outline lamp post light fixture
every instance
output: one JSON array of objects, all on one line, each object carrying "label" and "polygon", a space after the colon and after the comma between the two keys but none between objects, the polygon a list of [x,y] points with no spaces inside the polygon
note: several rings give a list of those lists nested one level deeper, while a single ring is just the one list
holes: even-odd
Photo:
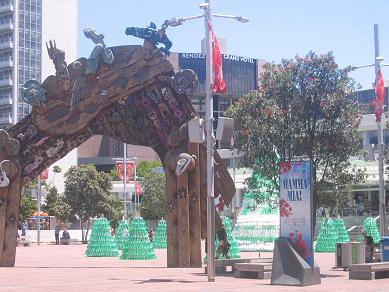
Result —
[{"label": "lamp post light fixture", "polygon": [[204,18],[206,46],[206,84],[205,82],[206,98],[205,123],[206,129],[207,179],[207,240],[208,262],[207,266],[208,274],[208,282],[215,282],[215,269],[214,260],[215,252],[214,247],[215,237],[215,218],[214,195],[214,175],[213,152],[215,141],[213,135],[213,95],[211,89],[212,78],[213,74],[212,67],[212,38],[210,37],[209,26],[212,16],[222,18],[234,19],[243,23],[247,23],[249,20],[240,16],[217,14],[212,14],[210,0],[206,0],[205,3],[201,3],[199,7],[204,10],[204,14],[188,17],[174,18],[165,21],[165,25],[174,27],[181,25],[186,21],[200,18]]}]

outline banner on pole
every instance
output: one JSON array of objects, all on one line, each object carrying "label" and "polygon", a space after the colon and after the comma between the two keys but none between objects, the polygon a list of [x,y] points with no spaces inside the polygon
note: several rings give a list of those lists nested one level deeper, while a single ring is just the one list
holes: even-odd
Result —
[{"label": "banner on pole", "polygon": [[49,179],[48,178],[49,173],[48,175],[49,172],[47,168],[46,169],[42,171],[40,175],[40,179],[45,180]]},{"label": "banner on pole", "polygon": [[[134,162],[126,162],[126,177],[127,177],[126,181],[127,183],[129,182],[135,168],[136,167]],[[124,164],[122,161],[118,161],[117,163],[116,161],[116,167],[119,178],[124,182]]]},{"label": "banner on pole", "polygon": [[135,192],[136,196],[141,196],[142,193],[141,188],[139,181],[135,181]]},{"label": "banner on pole", "polygon": [[312,199],[311,165],[310,161],[294,161],[290,162],[280,162],[280,236],[287,238],[290,244],[303,259],[312,267],[314,262],[313,257]]}]

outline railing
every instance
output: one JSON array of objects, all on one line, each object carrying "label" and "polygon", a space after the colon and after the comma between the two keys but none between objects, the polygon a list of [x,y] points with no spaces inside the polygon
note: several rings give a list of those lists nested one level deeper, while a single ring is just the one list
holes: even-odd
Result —
[{"label": "railing", "polygon": [[11,113],[7,113],[9,114],[0,114],[0,124],[11,124],[12,122],[12,117]]},{"label": "railing", "polygon": [[0,58],[0,68],[11,67],[12,67],[13,63],[12,61],[12,57],[11,56],[4,58]]},{"label": "railing", "polygon": [[7,105],[12,104],[12,98],[10,94],[8,95],[0,95],[0,105]]},{"label": "railing", "polygon": [[9,22],[4,23],[0,24],[0,31],[1,31],[13,30],[13,24],[11,19]]},{"label": "railing", "polygon": [[13,84],[13,83],[12,79],[7,79],[7,78],[5,79],[1,79],[0,82],[0,86],[12,86]]},{"label": "railing", "polygon": [[13,48],[13,42],[11,39],[8,41],[0,42],[0,49],[4,49]]},{"label": "railing", "polygon": [[13,5],[10,3],[9,3],[5,5],[1,5],[0,8],[0,13],[9,12],[13,11],[14,9]]}]

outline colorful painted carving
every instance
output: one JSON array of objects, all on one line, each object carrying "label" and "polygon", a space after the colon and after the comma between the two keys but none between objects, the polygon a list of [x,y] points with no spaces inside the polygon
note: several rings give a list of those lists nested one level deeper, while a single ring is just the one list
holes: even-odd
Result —
[{"label": "colorful painted carving", "polygon": [[128,27],[125,31],[126,35],[130,35],[150,41],[154,46],[158,45],[159,44],[163,44],[164,46],[163,48],[159,48],[160,51],[167,55],[170,55],[170,51],[169,51],[172,46],[172,42],[169,39],[166,34],[166,26],[162,26],[162,28],[158,30],[155,24],[156,23],[151,22],[150,25],[145,28],[135,27]]}]

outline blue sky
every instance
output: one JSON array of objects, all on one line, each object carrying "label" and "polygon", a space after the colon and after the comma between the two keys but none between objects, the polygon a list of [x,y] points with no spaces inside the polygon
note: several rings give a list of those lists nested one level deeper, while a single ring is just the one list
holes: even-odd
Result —
[{"label": "blue sky", "polygon": [[[263,59],[278,63],[284,58],[292,58],[296,55],[304,55],[311,50],[319,54],[333,51],[340,67],[369,64],[374,62],[374,40],[373,25],[378,23],[380,32],[380,53],[389,65],[389,1],[383,0],[292,0],[212,0],[211,4],[214,13],[241,15],[251,20],[245,24],[230,20],[214,18],[214,29],[217,37],[227,39],[229,54]],[[203,13],[199,6],[202,0],[158,0],[144,1],[122,0],[101,1],[91,0],[79,0],[78,30],[78,57],[88,57],[93,47],[92,42],[84,37],[83,29],[90,26],[95,27],[98,32],[104,34],[107,46],[115,46],[129,44],[141,44],[142,40],[124,35],[125,28],[129,26],[146,26],[153,20],[159,27],[165,19],[197,15]],[[201,19],[186,22],[183,26],[168,29],[167,33],[173,44],[172,51],[183,52],[200,52],[200,41],[204,36],[204,26]],[[364,68],[352,73],[352,77],[365,88],[371,88],[371,84],[374,80],[374,68]],[[383,67],[383,78],[389,80],[389,67]]]}]

